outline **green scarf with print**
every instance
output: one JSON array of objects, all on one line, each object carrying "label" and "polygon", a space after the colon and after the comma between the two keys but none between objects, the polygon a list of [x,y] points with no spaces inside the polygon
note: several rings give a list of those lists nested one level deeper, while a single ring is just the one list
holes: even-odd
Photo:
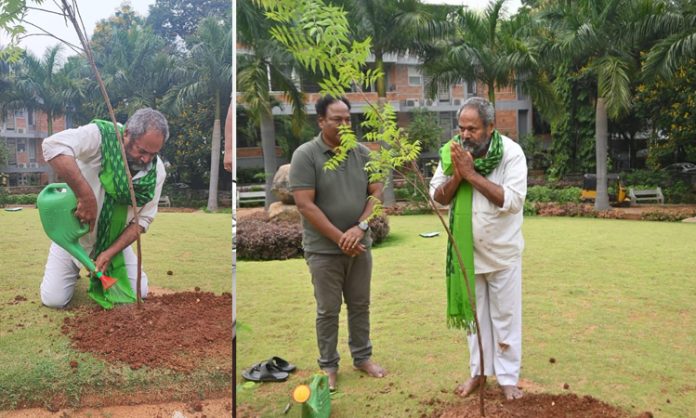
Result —
[{"label": "green scarf with print", "polygon": [[[451,203],[449,222],[450,229],[461,254],[473,299],[475,302],[475,279],[472,216],[473,186],[464,180],[460,185]],[[446,268],[447,288],[447,323],[448,327],[464,329],[469,333],[476,333],[473,309],[469,300],[465,282],[465,276],[460,266],[451,243],[448,239],[447,248]],[[489,175],[500,163],[503,153],[502,139],[498,131],[494,129],[486,157],[474,159],[475,171],[484,176]],[[450,147],[453,142],[460,142],[460,137],[457,135],[439,149],[443,172],[450,177],[454,171]]]},{"label": "green scarf with print", "polygon": [[[95,258],[109,247],[120,235],[126,227],[127,211],[131,202],[127,176],[119,142],[112,121],[95,120],[91,122],[98,126],[101,136],[102,167],[99,176],[100,181],[105,191],[105,197],[99,216],[97,228],[97,240],[95,250]],[[116,284],[104,291],[100,281],[92,275],[88,292],[91,298],[104,308],[109,309],[117,303],[132,303],[136,301],[136,297],[129,280],[123,255],[120,251],[112,260],[107,270],[103,273],[117,280]],[[157,161],[155,157],[150,168],[145,176],[133,181],[137,206],[140,207],[152,200],[154,196],[157,176],[156,171]],[[123,126],[119,125],[119,130],[123,137]]]}]

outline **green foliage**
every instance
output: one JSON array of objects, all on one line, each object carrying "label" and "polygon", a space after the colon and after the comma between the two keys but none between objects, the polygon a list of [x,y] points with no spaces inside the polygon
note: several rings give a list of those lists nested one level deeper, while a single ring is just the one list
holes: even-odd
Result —
[{"label": "green foliage", "polygon": [[179,112],[167,115],[170,131],[170,137],[165,144],[162,153],[163,157],[171,164],[168,170],[168,182],[182,182],[188,184],[196,190],[207,186],[210,173],[211,127],[214,119],[213,108],[210,101],[204,101],[200,103],[182,106]]},{"label": "green foliage", "polygon": [[5,194],[4,201],[6,205],[31,205],[36,204],[37,194]]},{"label": "green foliage", "polygon": [[519,143],[525,154],[527,161],[527,165],[530,170],[535,169],[545,169],[549,167],[550,161],[548,154],[542,148],[541,140],[536,136],[532,134],[528,134],[519,138]]},{"label": "green foliage", "polygon": [[408,126],[407,133],[410,142],[414,143],[419,140],[424,150],[437,150],[441,144],[443,129],[439,124],[436,113],[420,107],[412,112],[412,119]]},{"label": "green foliage", "polygon": [[581,73],[573,71],[573,67],[568,63],[563,67],[559,67],[556,72],[556,77],[553,82],[562,110],[559,117],[551,122],[551,130],[553,139],[551,153],[551,165],[548,171],[549,177],[553,179],[563,178],[568,172],[594,172],[596,164],[594,147],[595,143],[594,134],[594,109],[590,92],[594,87],[594,83]]},{"label": "green foliage", "polygon": [[236,168],[237,184],[254,184],[252,183],[263,184],[265,181],[265,174],[263,169],[255,168]]},{"label": "green foliage", "polygon": [[199,23],[202,19],[208,16],[215,16],[227,21],[231,21],[231,14],[232,8],[229,0],[156,0],[154,4],[150,6],[149,12],[147,18],[147,24],[160,36],[166,39],[168,43],[175,44],[179,38],[186,41],[195,33]]},{"label": "green foliage", "polygon": [[632,172],[623,174],[623,181],[626,187],[632,187],[638,189],[648,189],[660,187],[667,203],[696,203],[696,193],[689,177],[685,178],[671,175],[668,172],[660,170],[656,171],[650,170],[637,170]]},{"label": "green foliage", "polygon": [[685,180],[677,179],[663,189],[665,200],[669,203],[696,203],[696,194],[691,183]]},{"label": "green foliage", "polygon": [[527,191],[526,202],[546,202],[569,203],[580,203],[581,189],[577,187],[557,188],[553,188],[545,186],[530,186]]},{"label": "green foliage", "polygon": [[289,160],[291,159],[293,153],[301,144],[310,140],[316,135],[315,128],[306,123],[301,125],[298,133],[294,132],[297,130],[291,117],[284,116],[274,118],[276,129],[276,140],[282,151],[282,155]]},{"label": "green foliage", "polygon": [[645,169],[647,170],[637,170],[622,174],[622,180],[626,187],[643,188],[653,188],[659,186],[663,187],[669,182],[669,174],[663,171],[655,171]]},{"label": "green foliage", "polygon": [[653,82],[639,85],[636,94],[636,113],[641,117],[651,121],[655,132],[660,132],[663,139],[654,136],[649,143],[649,151],[648,164],[654,168],[662,167],[674,162],[689,161],[696,161],[696,91],[693,87],[696,83],[696,59],[691,59],[687,64],[677,69],[670,78],[658,78]]},{"label": "green foliage", "polygon": [[15,62],[19,60],[23,53],[23,49],[19,48],[17,44],[22,35],[26,34],[26,23],[24,19],[27,9],[27,2],[32,3],[37,6],[42,4],[44,0],[3,0],[0,4],[0,32],[4,32],[9,40],[9,44],[0,49],[0,60],[6,60],[9,62]]}]

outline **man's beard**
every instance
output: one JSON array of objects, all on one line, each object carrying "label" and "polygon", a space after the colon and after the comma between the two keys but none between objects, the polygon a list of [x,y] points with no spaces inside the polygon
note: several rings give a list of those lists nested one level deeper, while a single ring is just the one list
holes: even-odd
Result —
[{"label": "man's beard", "polygon": [[147,166],[147,164],[146,164],[131,160],[130,158],[127,158],[128,167],[131,172],[137,172],[141,171],[146,170]]},{"label": "man's beard", "polygon": [[485,142],[478,144],[472,141],[468,140],[462,140],[461,144],[465,151],[470,152],[474,158],[480,158],[486,154],[491,140],[489,137]]}]

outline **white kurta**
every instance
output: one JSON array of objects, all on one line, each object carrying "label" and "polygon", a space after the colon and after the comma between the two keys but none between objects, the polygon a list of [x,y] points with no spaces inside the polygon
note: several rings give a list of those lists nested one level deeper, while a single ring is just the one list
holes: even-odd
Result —
[{"label": "white kurta", "polygon": [[[486,178],[504,189],[504,202],[502,208],[495,205],[474,188],[472,204],[472,224],[474,243],[474,262],[476,289],[477,313],[480,322],[484,359],[484,373],[488,376],[495,375],[500,385],[514,385],[518,382],[521,365],[522,324],[521,293],[521,259],[524,243],[521,229],[523,221],[523,209],[527,188],[527,173],[526,158],[520,146],[509,138],[502,136],[503,146],[503,157],[499,164]],[[470,352],[470,367],[472,376],[480,374],[480,362],[477,338],[474,333],[468,337]],[[433,198],[436,190],[450,179],[439,164],[430,184],[430,194]]]},{"label": "white kurta", "polygon": [[[504,201],[503,206],[499,207],[491,202],[481,193],[475,189],[473,190],[472,213],[472,222],[474,242],[474,266],[476,274],[496,271],[504,269],[512,265],[520,259],[524,246],[524,241],[521,230],[523,219],[523,209],[527,188],[527,172],[526,159],[523,151],[519,145],[509,138],[502,136],[503,146],[503,156],[501,162],[486,178],[492,182],[502,187],[504,191]],[[451,177],[444,174],[441,164],[439,164],[430,183],[430,194],[433,198],[438,187],[447,182]]]},{"label": "white kurta", "polygon": [[[97,201],[97,210],[99,215],[104,202],[105,192],[99,180],[99,173],[101,169],[101,134],[96,124],[89,124],[75,129],[64,130],[45,139],[42,146],[44,159],[48,161],[59,155],[67,155],[75,157],[79,169],[92,190]],[[64,307],[72,297],[81,264],[56,244],[52,243],[41,288],[42,303],[52,307]],[[155,194],[152,200],[139,209],[139,224],[146,232],[154,219],[158,208],[158,203],[166,176],[165,166],[158,157]],[[81,238],[79,242],[88,254],[94,257],[93,251],[96,243],[97,226],[99,220],[97,216],[94,230]],[[136,276],[135,257],[132,248],[128,247],[123,252],[129,277],[134,289]],[[147,295],[147,278],[143,271],[141,289],[141,296]],[[133,221],[134,216],[132,207],[128,207],[127,224]],[[140,171],[133,178],[134,180],[144,176],[148,171]],[[147,166],[149,171],[152,163]]]}]

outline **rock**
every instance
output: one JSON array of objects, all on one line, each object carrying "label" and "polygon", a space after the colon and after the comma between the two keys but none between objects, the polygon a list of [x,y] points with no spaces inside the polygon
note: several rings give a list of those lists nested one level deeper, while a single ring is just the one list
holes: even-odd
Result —
[{"label": "rock", "polygon": [[689,217],[691,218],[686,218],[682,220],[682,222],[689,223],[696,223],[696,217]]},{"label": "rock", "polygon": [[268,216],[271,222],[295,222],[300,223],[301,217],[299,211],[295,205],[285,204],[282,202],[273,202],[269,207],[268,212]]},{"label": "rock", "polygon": [[289,180],[290,164],[286,164],[279,167],[274,177],[273,181],[272,192],[278,200],[286,204],[290,205],[294,205],[294,199],[289,187]]}]

